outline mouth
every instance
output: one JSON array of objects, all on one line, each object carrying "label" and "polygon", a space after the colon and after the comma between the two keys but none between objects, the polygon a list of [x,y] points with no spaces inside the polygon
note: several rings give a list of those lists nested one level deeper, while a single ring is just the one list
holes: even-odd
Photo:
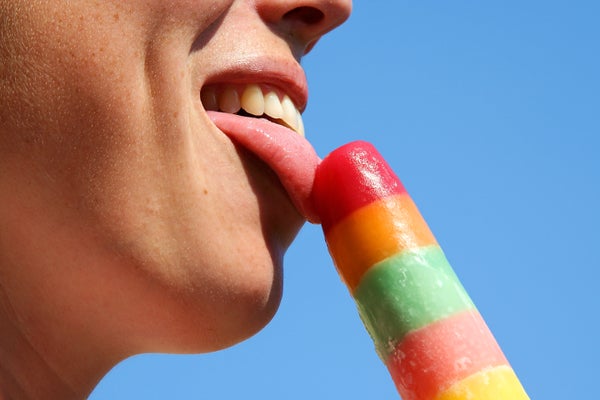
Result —
[{"label": "mouth", "polygon": [[311,194],[314,181],[315,170],[320,160],[311,144],[304,138],[304,126],[301,115],[306,97],[301,94],[296,96],[296,103],[292,100],[294,93],[286,93],[272,85],[252,83],[245,84],[238,83],[208,84],[199,91],[202,105],[210,119],[220,131],[230,138],[234,143],[247,149],[258,157],[275,172],[293,204],[301,215],[309,221],[315,223],[320,222],[312,204]]},{"label": "mouth", "polygon": [[216,111],[248,117],[263,118],[294,131],[303,137],[305,136],[304,127],[300,109],[295,105],[290,96],[271,86],[252,83],[253,84],[237,85],[230,84],[224,85],[208,85],[201,90],[201,101],[206,111]]}]

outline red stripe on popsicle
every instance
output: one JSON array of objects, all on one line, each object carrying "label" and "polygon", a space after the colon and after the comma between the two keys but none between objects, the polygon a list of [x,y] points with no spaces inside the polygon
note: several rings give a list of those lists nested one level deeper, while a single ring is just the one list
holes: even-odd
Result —
[{"label": "red stripe on popsicle", "polygon": [[403,400],[433,400],[435,396],[455,383],[475,373],[491,367],[509,364],[480,314],[475,310],[469,310],[435,322],[408,334],[397,347],[388,360],[387,365],[399,392]]},{"label": "red stripe on popsicle", "polygon": [[313,190],[313,198],[317,213],[320,217],[325,233],[340,220],[361,207],[391,195],[404,193],[405,189],[397,176],[376,149],[368,142],[356,141],[340,147],[327,156],[317,168]]}]

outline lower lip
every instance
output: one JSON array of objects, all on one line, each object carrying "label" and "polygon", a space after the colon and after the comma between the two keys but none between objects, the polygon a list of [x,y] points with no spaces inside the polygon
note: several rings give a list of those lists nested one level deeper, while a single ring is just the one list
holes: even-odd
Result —
[{"label": "lower lip", "polygon": [[321,162],[311,144],[303,137],[289,129],[265,119],[245,117],[221,112],[209,111],[207,113],[212,122],[233,141],[255,154],[275,172],[296,207],[302,215],[310,221],[317,223],[318,219],[312,205],[311,195],[316,167]]}]

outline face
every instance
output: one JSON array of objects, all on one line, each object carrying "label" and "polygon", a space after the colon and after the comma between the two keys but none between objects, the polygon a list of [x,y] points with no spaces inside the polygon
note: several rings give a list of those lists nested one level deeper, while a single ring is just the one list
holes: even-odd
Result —
[{"label": "face", "polygon": [[3,276],[7,287],[28,288],[10,293],[16,308],[38,323],[37,329],[51,331],[55,322],[47,315],[62,315],[61,325],[78,334],[92,334],[127,351],[210,351],[232,344],[258,331],[272,316],[281,300],[282,256],[304,222],[313,215],[308,200],[317,159],[310,145],[298,132],[302,131],[300,114],[307,101],[306,80],[298,61],[320,36],[345,20],[350,12],[350,0],[230,0],[30,1],[0,1],[0,239],[0,265],[20,265]]}]

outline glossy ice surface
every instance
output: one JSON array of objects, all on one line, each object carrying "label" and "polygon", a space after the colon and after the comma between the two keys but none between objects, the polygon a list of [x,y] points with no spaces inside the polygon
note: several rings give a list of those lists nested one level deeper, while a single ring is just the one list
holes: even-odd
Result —
[{"label": "glossy ice surface", "polygon": [[325,158],[317,168],[313,192],[315,210],[321,219],[329,250],[338,271],[356,302],[360,316],[373,340],[378,353],[387,367],[403,400],[524,400],[528,398],[489,329],[464,289],[426,223],[400,181],[376,149],[368,143],[359,141],[342,146]]}]

